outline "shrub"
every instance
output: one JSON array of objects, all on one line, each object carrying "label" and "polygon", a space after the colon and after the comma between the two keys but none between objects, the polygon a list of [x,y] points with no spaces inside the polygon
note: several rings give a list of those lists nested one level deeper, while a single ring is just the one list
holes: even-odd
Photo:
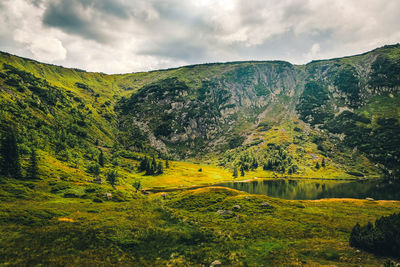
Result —
[{"label": "shrub", "polygon": [[387,216],[383,216],[375,221],[375,226],[369,221],[367,225],[361,226],[358,222],[353,228],[349,240],[350,246],[359,248],[371,252],[382,255],[393,256],[398,257],[400,254],[400,213],[396,214],[397,213]]}]

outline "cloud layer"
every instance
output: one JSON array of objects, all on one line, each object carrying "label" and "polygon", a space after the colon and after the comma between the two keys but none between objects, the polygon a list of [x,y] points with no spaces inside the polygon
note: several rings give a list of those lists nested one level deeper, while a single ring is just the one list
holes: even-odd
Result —
[{"label": "cloud layer", "polygon": [[50,63],[89,70],[110,73],[122,73],[180,66],[189,64],[246,60],[265,60],[282,59],[298,65],[314,59],[328,58],[349,55],[366,51],[385,44],[400,43],[400,0],[338,0],[334,1],[324,0],[187,0],[54,0],[1,0],[0,5],[0,50]]}]

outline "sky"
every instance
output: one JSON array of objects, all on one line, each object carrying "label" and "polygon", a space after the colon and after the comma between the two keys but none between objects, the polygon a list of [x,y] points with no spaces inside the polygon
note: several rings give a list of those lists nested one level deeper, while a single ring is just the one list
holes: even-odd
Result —
[{"label": "sky", "polygon": [[325,59],[362,53],[387,44],[400,43],[400,0],[197,0],[0,0],[0,50],[16,55],[34,59],[42,62],[104,73],[127,73],[205,63],[250,60],[285,60],[295,64],[303,64],[315,59]]}]

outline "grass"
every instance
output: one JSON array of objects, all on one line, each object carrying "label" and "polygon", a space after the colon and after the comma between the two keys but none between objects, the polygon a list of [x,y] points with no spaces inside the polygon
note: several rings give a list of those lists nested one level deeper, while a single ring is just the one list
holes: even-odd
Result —
[{"label": "grass", "polygon": [[[292,201],[245,193],[221,187],[204,187],[188,191],[188,187],[212,185],[226,181],[252,179],[256,177],[288,177],[288,174],[262,170],[262,166],[247,172],[244,177],[232,178],[233,166],[243,153],[251,153],[261,162],[269,144],[284,146],[299,167],[298,172],[289,176],[303,178],[358,179],[347,172],[362,172],[369,178],[378,176],[378,171],[367,158],[352,150],[341,150],[329,141],[324,131],[313,129],[293,116],[288,95],[277,95],[278,102],[270,104],[264,117],[259,119],[271,127],[257,128],[258,119],[246,113],[238,114],[237,134],[248,134],[244,145],[228,151],[226,155],[210,154],[192,160],[168,162],[170,166],[162,175],[147,176],[137,171],[139,153],[133,152],[131,158],[122,156],[113,148],[118,132],[114,106],[123,97],[128,97],[145,85],[170,77],[175,77],[184,82],[194,91],[200,87],[202,81],[216,77],[220,79],[242,79],[235,74],[245,75],[246,67],[272,67],[275,63],[260,62],[199,65],[161,71],[115,75],[91,73],[44,64],[2,53],[0,63],[6,63],[44,79],[67,94],[70,101],[64,106],[59,103],[47,110],[31,107],[31,92],[15,89],[1,81],[0,105],[5,108],[1,111],[4,121],[18,123],[23,131],[37,128],[37,122],[69,124],[79,121],[88,134],[84,143],[71,145],[69,159],[64,159],[54,151],[57,144],[49,142],[49,132],[58,138],[59,133],[48,127],[43,130],[43,142],[38,147],[41,180],[30,181],[0,178],[0,265],[93,266],[206,266],[217,259],[227,266],[337,265],[352,266],[381,266],[385,259],[349,247],[348,240],[352,227],[358,222],[363,224],[399,210],[400,201],[369,201],[350,199],[330,199],[314,201]],[[373,96],[369,103],[356,111],[368,117],[390,117],[399,118],[398,96],[390,95]],[[105,182],[98,184],[93,183],[94,176],[86,173],[86,167],[96,162],[100,148],[105,153],[106,163],[99,176],[104,180],[106,171],[116,169],[119,174],[119,183],[114,187]],[[148,195],[136,192],[132,185],[139,180],[144,190],[157,189],[164,192]],[[326,167],[315,168],[316,162],[320,162],[326,158]],[[21,160],[26,170],[28,158],[26,152]],[[84,110],[80,117],[71,113],[75,110]],[[113,156],[119,158],[119,163],[111,164]],[[106,199],[106,193],[112,193],[112,200]],[[299,84],[295,94],[299,95],[302,88]],[[343,59],[344,63],[361,57]],[[398,57],[398,48],[392,56]],[[322,66],[327,62],[314,63]],[[270,205],[260,206],[265,201]],[[297,66],[303,70],[307,66]],[[22,136],[30,140],[30,136]]]},{"label": "grass", "polygon": [[[63,198],[57,194],[46,200],[20,200],[3,202],[0,208],[0,229],[2,233],[0,240],[1,265],[63,265],[67,266],[98,265],[109,265],[158,266],[162,265],[183,266],[195,266],[208,265],[216,259],[229,266],[289,265],[317,265],[378,266],[386,260],[364,252],[359,252],[348,246],[348,238],[351,230],[356,222],[364,223],[394,212],[400,208],[400,203],[396,201],[370,201],[347,199],[308,201],[290,201],[271,198],[266,196],[252,195],[230,189],[213,187],[177,192],[169,192],[165,198],[161,193],[145,196],[133,193],[134,198],[124,202],[106,201],[102,203],[96,203],[88,199]],[[218,209],[232,210],[233,215],[218,215]],[[261,207],[261,202],[268,202],[272,207]],[[240,205],[240,210],[233,210],[234,205]]]}]

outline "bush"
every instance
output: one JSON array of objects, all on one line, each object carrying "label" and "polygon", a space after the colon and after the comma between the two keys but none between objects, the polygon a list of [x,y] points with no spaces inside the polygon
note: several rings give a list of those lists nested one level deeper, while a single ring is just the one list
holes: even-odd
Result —
[{"label": "bush", "polygon": [[113,186],[117,184],[118,182],[118,172],[115,170],[111,170],[106,173],[106,178],[109,183]]},{"label": "bush", "polygon": [[370,221],[366,226],[360,226],[359,222],[353,228],[351,233],[349,242],[350,246],[359,248],[374,253],[382,255],[393,256],[398,257],[400,254],[400,213],[396,214],[397,213],[387,216],[383,216],[375,221],[375,227]]},{"label": "bush", "polygon": [[96,176],[98,176],[100,173],[100,165],[96,163],[94,163],[90,165],[87,168],[87,172],[92,174]]}]

